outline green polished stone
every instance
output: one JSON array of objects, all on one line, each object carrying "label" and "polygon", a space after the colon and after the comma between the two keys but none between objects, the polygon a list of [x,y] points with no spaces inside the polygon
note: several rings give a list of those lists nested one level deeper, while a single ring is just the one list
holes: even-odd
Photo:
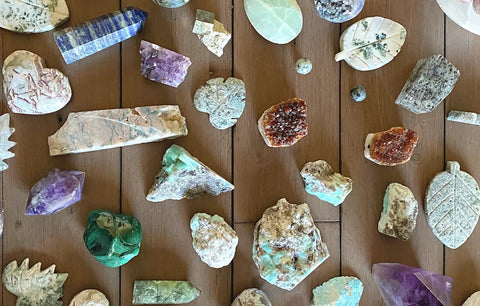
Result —
[{"label": "green polished stone", "polygon": [[87,248],[96,259],[103,264],[109,267],[118,267],[123,265],[129,261],[139,253],[142,236],[142,229],[139,221],[134,217],[130,215],[116,214],[106,210],[94,210],[89,214],[86,229],[84,233],[84,241]]},{"label": "green polished stone", "polygon": [[136,282],[135,280],[133,294],[133,305],[152,304],[183,304],[188,303],[196,299],[201,293],[201,291],[187,281],[169,281],[147,280],[141,280]]}]

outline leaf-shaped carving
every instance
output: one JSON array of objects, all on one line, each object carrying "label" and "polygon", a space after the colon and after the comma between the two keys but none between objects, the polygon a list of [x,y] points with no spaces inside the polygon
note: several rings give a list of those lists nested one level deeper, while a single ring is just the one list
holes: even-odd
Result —
[{"label": "leaf-shaped carving", "polygon": [[9,127],[10,120],[10,116],[8,113],[0,116],[0,171],[7,170],[8,166],[4,161],[4,160],[15,156],[15,154],[9,151],[16,143],[8,140],[10,136],[14,133],[15,129]]},{"label": "leaf-shaped carving", "polygon": [[425,210],[427,221],[434,233],[441,242],[451,249],[455,249],[462,245],[472,233],[478,221],[480,212],[480,192],[478,184],[472,176],[465,172],[461,171],[459,163],[454,161],[448,161],[446,171],[438,173],[432,180],[429,185],[426,193],[425,204]]},{"label": "leaf-shaped carving", "polygon": [[368,17],[357,22],[345,30],[340,39],[340,52],[335,55],[335,61],[345,60],[353,69],[364,71],[374,70],[383,66],[390,62],[400,51],[405,41],[407,32],[405,28],[400,24],[386,18],[380,17]]}]

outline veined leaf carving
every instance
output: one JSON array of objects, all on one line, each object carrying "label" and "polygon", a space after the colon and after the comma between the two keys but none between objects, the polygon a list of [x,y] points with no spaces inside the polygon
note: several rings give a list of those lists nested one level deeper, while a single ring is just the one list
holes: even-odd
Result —
[{"label": "veined leaf carving", "polygon": [[443,244],[452,249],[455,249],[462,245],[472,233],[478,221],[480,212],[480,192],[478,184],[472,176],[465,172],[461,171],[459,163],[455,161],[448,161],[446,171],[438,173],[432,180],[427,189],[425,201],[425,210],[427,221],[436,236]]},{"label": "veined leaf carving", "polygon": [[381,17],[368,17],[357,22],[345,30],[340,38],[340,52],[335,55],[335,61],[345,60],[353,69],[364,71],[374,70],[383,66],[390,62],[400,51],[405,41],[407,32],[405,28],[400,24],[389,19]]}]

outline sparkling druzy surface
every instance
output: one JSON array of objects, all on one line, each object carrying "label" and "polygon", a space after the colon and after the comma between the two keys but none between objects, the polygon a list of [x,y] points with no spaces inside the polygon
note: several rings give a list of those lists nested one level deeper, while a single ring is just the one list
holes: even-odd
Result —
[{"label": "sparkling druzy surface", "polygon": [[320,17],[328,21],[336,23],[342,23],[352,19],[356,17],[360,12],[365,4],[365,0],[314,0],[314,3],[316,10]]},{"label": "sparkling druzy surface", "polygon": [[106,266],[111,267],[118,267],[128,262],[134,257],[138,255],[142,238],[142,229],[138,220],[134,217],[130,215],[116,214],[106,210],[94,210],[88,215],[87,226],[84,233],[84,238],[85,246],[94,257],[100,262]]},{"label": "sparkling druzy surface", "polygon": [[133,298],[132,304],[136,305],[151,304],[186,304],[196,299],[201,294],[200,290],[187,281],[170,281],[148,280],[138,280],[134,281]]},{"label": "sparkling druzy surface", "polygon": [[402,127],[394,127],[384,132],[372,133],[368,134],[366,138],[364,150],[364,157],[380,165],[389,166],[393,166],[405,163],[409,161],[417,144],[418,138],[418,134],[413,130]]},{"label": "sparkling druzy surface", "polygon": [[75,26],[66,28],[55,32],[54,37],[57,45],[66,63],[70,64],[114,45],[134,36],[141,30],[146,20],[148,14],[144,11],[133,7],[129,7],[124,9],[115,11],[109,14],[101,16],[88,22],[81,23]]},{"label": "sparkling druzy surface", "polygon": [[232,306],[272,306],[272,305],[266,293],[259,289],[255,288],[250,288],[242,291],[235,299],[231,305]]},{"label": "sparkling druzy surface", "polygon": [[331,279],[319,286],[313,289],[313,299],[311,305],[314,306],[358,306],[364,289],[362,282],[357,277],[351,277],[343,276],[341,277],[336,277]]}]

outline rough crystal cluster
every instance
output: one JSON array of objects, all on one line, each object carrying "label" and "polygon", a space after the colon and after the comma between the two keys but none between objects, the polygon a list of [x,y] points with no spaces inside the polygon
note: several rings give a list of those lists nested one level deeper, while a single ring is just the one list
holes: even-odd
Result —
[{"label": "rough crystal cluster", "polygon": [[188,3],[190,1],[188,0],[153,0],[154,3],[163,7],[170,8],[177,8],[182,6]]},{"label": "rough crystal cluster", "polygon": [[250,288],[242,291],[235,299],[231,305],[232,306],[272,306],[272,305],[266,293],[259,289],[255,288]]},{"label": "rough crystal cluster", "polygon": [[108,300],[106,296],[101,292],[97,290],[92,289],[88,289],[82,291],[76,295],[74,297],[71,301],[69,305],[70,306],[108,306],[110,305]]},{"label": "rough crystal cluster", "polygon": [[10,115],[7,113],[0,116],[0,172],[6,170],[8,167],[4,160],[11,158],[15,156],[15,154],[9,151],[12,147],[16,145],[16,143],[9,140],[9,137],[15,132],[15,128],[10,128]]},{"label": "rough crystal cluster", "polygon": [[418,61],[397,99],[395,103],[416,114],[428,113],[434,110],[450,93],[453,89],[460,75],[460,71],[449,61],[443,56],[438,54]]},{"label": "rough crystal cluster", "polygon": [[416,221],[418,213],[418,204],[411,190],[407,187],[397,183],[392,183],[388,185],[383,201],[383,208],[378,225],[378,231],[386,235],[405,241],[409,240],[416,226]]},{"label": "rough crystal cluster", "polygon": [[193,30],[193,33],[197,34],[200,40],[207,48],[210,51],[219,57],[223,56],[223,50],[224,48],[231,38],[231,34],[224,28],[223,24],[214,19],[214,14],[203,10],[198,9],[196,15],[196,19]]},{"label": "rough crystal cluster", "polygon": [[233,260],[238,242],[238,237],[236,233],[224,219],[217,215],[211,216],[205,213],[197,213],[192,218],[190,222],[191,233],[193,240],[193,247],[203,262],[213,268],[220,268],[229,265],[232,260]]},{"label": "rough crystal cluster", "polygon": [[218,129],[226,129],[236,124],[237,120],[243,113],[245,106],[246,91],[244,82],[241,80],[236,78],[230,77],[225,82],[223,78],[216,78],[208,80],[206,84],[198,89],[197,90],[194,97],[194,104],[197,109],[198,110],[209,114],[211,124]]},{"label": "rough crystal cluster", "polygon": [[115,109],[70,113],[64,125],[53,135],[48,138],[48,142],[51,156],[94,151],[138,144],[161,141],[167,139],[174,139],[188,134],[185,118],[181,114],[178,105],[158,105],[154,106],[137,107],[130,109]]},{"label": "rough crystal cluster", "polygon": [[8,104],[12,112],[16,113],[36,115],[52,113],[57,111],[64,107],[70,100],[72,92],[68,78],[59,71],[51,68],[45,68],[46,64],[43,58],[29,51],[20,50],[12,53],[5,60],[3,66],[3,79],[4,93]]},{"label": "rough crystal cluster", "polygon": [[417,268],[395,263],[379,263],[373,265],[372,272],[374,280],[387,306],[421,305],[436,306],[447,306],[451,305],[452,279],[446,276],[434,273]]},{"label": "rough crystal cluster", "polygon": [[480,114],[471,112],[457,111],[453,110],[448,113],[447,120],[451,121],[458,122],[475,125],[480,125]]},{"label": "rough crystal cluster", "polygon": [[295,69],[296,67],[296,72],[300,74],[305,75],[311,72],[313,67],[312,63],[309,59],[303,58],[299,59],[296,62]]},{"label": "rough crystal cluster", "polygon": [[334,23],[342,23],[352,19],[356,17],[360,12],[365,4],[365,0],[314,0],[314,4],[317,12],[321,18]]},{"label": "rough crystal cluster", "polygon": [[147,196],[147,200],[153,202],[160,202],[171,199],[174,200],[199,198],[207,195],[216,196],[224,192],[228,192],[234,189],[234,186],[190,154],[184,148],[177,145],[172,145],[166,152],[163,157],[162,168],[156,177],[155,182],[151,188]]},{"label": "rough crystal cluster", "polygon": [[69,12],[67,4],[65,0],[0,0],[0,27],[12,31],[22,33],[38,33],[51,30],[65,22],[69,17]]},{"label": "rough crystal cluster", "polygon": [[48,175],[37,182],[35,184],[31,189],[29,198],[27,204],[25,215],[51,215],[72,205],[79,201],[80,201],[86,173],[78,171],[53,169]]},{"label": "rough crystal cluster", "polygon": [[145,11],[135,8],[129,7],[125,9],[118,10],[106,15],[101,16],[93,20],[60,30],[54,33],[54,38],[59,49],[66,63],[70,64],[119,43],[136,35],[142,29],[148,15]]},{"label": "rough crystal cluster", "polygon": [[307,113],[306,114],[307,108],[306,102],[298,98],[291,98],[279,104],[275,105],[264,111],[264,112],[258,121],[258,128],[266,144],[270,147],[287,147],[292,145],[308,134]]},{"label": "rough crystal cluster", "polygon": [[344,276],[342,277],[337,277],[333,278],[319,286],[313,289],[313,299],[311,305],[314,306],[328,306],[332,305],[343,306],[354,306],[359,304],[364,288],[362,283],[357,277],[348,277]]},{"label": "rough crystal cluster", "polygon": [[371,133],[367,135],[364,148],[364,156],[373,162],[385,166],[394,166],[408,162],[412,156],[418,140],[418,134],[413,130],[400,127],[394,127],[386,131],[375,133]]},{"label": "rough crystal cluster", "polygon": [[462,305],[463,306],[476,306],[480,305],[480,291],[477,291],[468,298]]},{"label": "rough crystal cluster", "polygon": [[8,291],[17,296],[16,306],[60,306],[64,303],[58,300],[63,296],[63,286],[68,276],[68,273],[55,273],[55,264],[42,271],[41,270],[41,263],[39,262],[29,269],[29,260],[27,257],[19,267],[16,261],[11,262],[3,269],[2,279],[4,286]]},{"label": "rough crystal cluster", "polygon": [[133,305],[154,304],[186,304],[196,299],[201,293],[201,291],[187,281],[168,281],[146,280],[138,280],[134,282],[133,297]]},{"label": "rough crystal cluster", "polygon": [[291,290],[296,286],[329,257],[329,252],[325,243],[323,243],[319,229],[315,225],[307,204],[296,205],[288,203],[286,199],[280,199],[275,206],[267,209],[264,213],[262,217],[257,223],[254,230],[253,259],[259,271],[261,277],[270,283],[282,289]]},{"label": "rough crystal cluster", "polygon": [[138,255],[140,248],[142,237],[142,229],[138,220],[134,217],[130,215],[116,214],[106,210],[93,210],[88,216],[87,225],[83,236],[86,247],[93,256],[100,262],[106,266],[111,267],[117,267],[121,266],[129,261],[133,258]]},{"label": "rough crystal cluster", "polygon": [[191,62],[189,58],[173,51],[161,47],[155,44],[142,40],[140,45],[141,63],[140,67],[142,76],[150,80],[174,87],[178,87],[184,80],[187,75]]}]

